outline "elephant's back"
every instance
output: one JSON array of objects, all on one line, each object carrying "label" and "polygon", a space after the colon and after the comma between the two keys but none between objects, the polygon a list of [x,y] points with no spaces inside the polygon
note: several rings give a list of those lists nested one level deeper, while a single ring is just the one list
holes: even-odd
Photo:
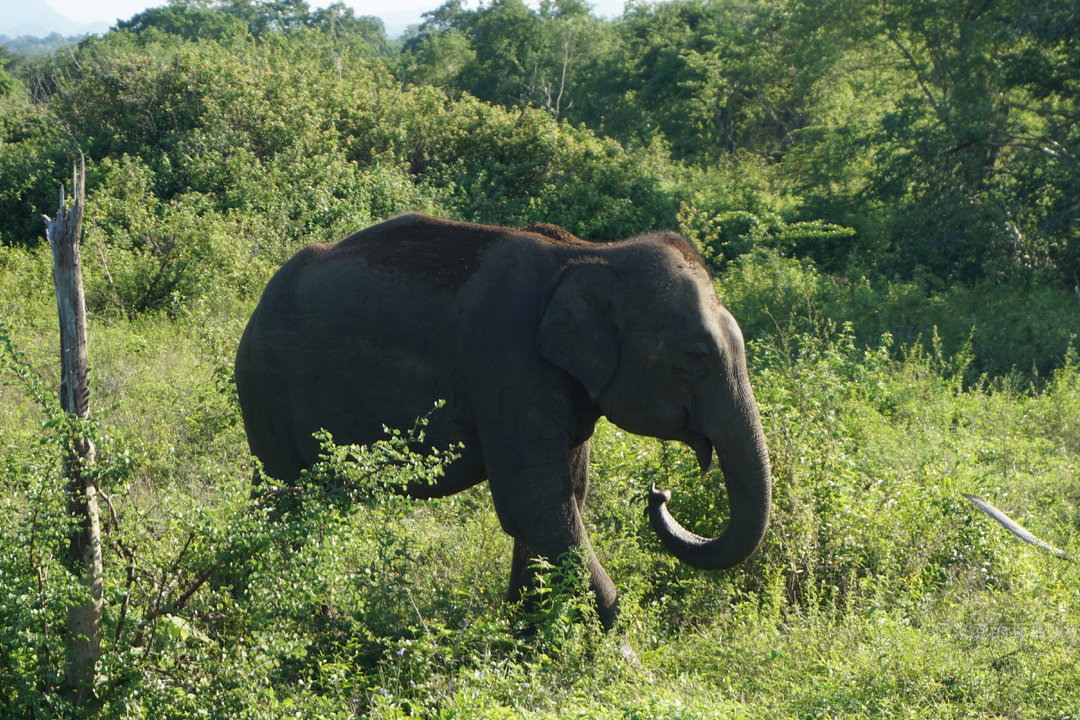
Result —
[{"label": "elephant's back", "polygon": [[362,262],[372,274],[387,274],[447,290],[455,290],[463,285],[478,272],[484,254],[491,246],[510,239],[515,231],[504,228],[443,220],[416,213],[396,217],[360,231],[346,238],[333,247],[326,260],[330,262]]}]

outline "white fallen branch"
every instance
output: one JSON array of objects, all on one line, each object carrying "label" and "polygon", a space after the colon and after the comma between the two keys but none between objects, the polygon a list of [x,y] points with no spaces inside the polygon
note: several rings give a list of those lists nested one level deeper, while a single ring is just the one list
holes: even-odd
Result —
[{"label": "white fallen branch", "polygon": [[978,496],[964,493],[964,497],[970,501],[1014,535],[1025,542],[1040,548],[1056,556],[1075,563],[1073,558],[1064,551],[1040,539],[1015,521],[995,506]]}]

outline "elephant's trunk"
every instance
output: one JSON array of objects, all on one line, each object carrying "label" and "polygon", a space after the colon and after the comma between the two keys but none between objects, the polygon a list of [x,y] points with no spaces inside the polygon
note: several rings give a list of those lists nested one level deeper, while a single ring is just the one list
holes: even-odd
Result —
[{"label": "elephant's trunk", "polygon": [[[664,546],[682,561],[696,568],[710,570],[729,568],[743,561],[753,554],[762,541],[768,524],[771,500],[771,477],[769,460],[757,408],[751,395],[744,414],[745,420],[737,423],[741,429],[722,433],[725,441],[719,442],[719,434],[713,434],[710,440],[717,453],[724,474],[730,509],[730,517],[727,525],[719,537],[713,538],[702,537],[686,529],[672,517],[666,506],[671,497],[670,491],[650,488],[649,512],[652,525]],[[702,462],[703,470],[708,462]]]}]

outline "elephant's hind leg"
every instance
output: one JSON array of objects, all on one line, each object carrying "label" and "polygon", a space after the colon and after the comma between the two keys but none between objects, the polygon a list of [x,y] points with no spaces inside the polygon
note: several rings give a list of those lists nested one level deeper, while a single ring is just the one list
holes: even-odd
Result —
[{"label": "elephant's hind leg", "polygon": [[[260,397],[249,402],[244,412],[244,420],[251,452],[261,462],[263,474],[281,483],[291,484],[296,480],[305,463],[296,442],[289,413],[271,400],[267,392]],[[255,479],[257,485],[260,478],[257,473]]]}]

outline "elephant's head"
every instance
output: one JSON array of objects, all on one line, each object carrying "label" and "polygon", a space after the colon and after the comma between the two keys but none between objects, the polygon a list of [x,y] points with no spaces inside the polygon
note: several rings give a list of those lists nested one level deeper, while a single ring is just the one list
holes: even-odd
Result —
[{"label": "elephant's head", "polygon": [[771,481],[769,461],[758,411],[748,379],[743,339],[738,325],[717,298],[701,259],[681,237],[672,234],[651,236],[599,248],[596,254],[568,266],[557,282],[545,310],[541,328],[540,354],[579,380],[605,416],[620,427],[632,433],[682,441],[692,448],[703,471],[710,469],[715,449],[724,475],[732,515],[719,538],[704,538],[684,529],[666,510],[671,493],[652,488],[649,507],[652,524],[664,545],[681,560],[700,569],[728,568],[746,559],[758,548],[767,527],[770,509]]}]

